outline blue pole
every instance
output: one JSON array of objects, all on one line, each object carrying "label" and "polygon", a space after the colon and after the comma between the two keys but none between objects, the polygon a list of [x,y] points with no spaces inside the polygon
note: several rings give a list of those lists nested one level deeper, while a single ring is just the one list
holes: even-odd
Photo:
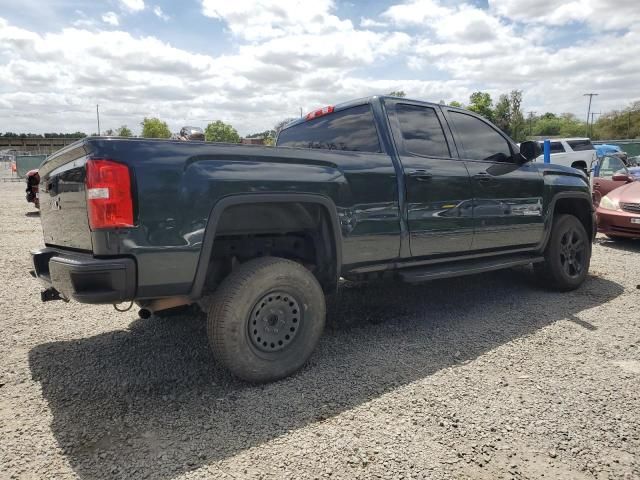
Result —
[{"label": "blue pole", "polygon": [[544,140],[544,163],[550,163],[550,141],[551,140],[548,139]]}]

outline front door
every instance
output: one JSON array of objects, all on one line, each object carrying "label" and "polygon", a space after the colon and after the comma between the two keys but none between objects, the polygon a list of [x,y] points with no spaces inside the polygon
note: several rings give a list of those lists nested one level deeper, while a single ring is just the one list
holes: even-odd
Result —
[{"label": "front door", "polygon": [[412,257],[463,253],[469,250],[473,238],[472,195],[471,184],[465,163],[451,155],[455,150],[450,132],[443,128],[444,118],[440,110],[426,105],[400,102],[395,102],[387,105],[396,145],[404,171],[408,223],[410,234],[410,248]]},{"label": "front door", "polygon": [[627,183],[625,180],[613,180],[613,175],[619,172],[624,173],[628,172],[624,163],[619,157],[613,156],[604,156],[598,163],[594,171],[593,182],[593,199],[595,205],[599,205],[600,199],[611,191]]},{"label": "front door", "polygon": [[544,233],[543,206],[544,181],[540,172],[530,163],[523,163],[508,140],[496,129],[486,121],[473,115],[453,110],[448,110],[448,116],[456,133],[460,155],[464,160],[471,179],[474,202],[473,208],[474,228],[473,250],[517,247],[537,244],[542,241]]}]

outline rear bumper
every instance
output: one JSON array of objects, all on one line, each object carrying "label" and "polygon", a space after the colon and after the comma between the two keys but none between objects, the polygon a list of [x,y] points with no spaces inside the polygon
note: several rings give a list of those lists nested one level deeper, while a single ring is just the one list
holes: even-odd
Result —
[{"label": "rear bumper", "polygon": [[610,235],[631,238],[640,238],[640,224],[636,223],[631,223],[631,219],[640,219],[640,214],[634,214],[621,211],[603,209],[598,207],[596,214],[597,214],[597,225],[598,232]]},{"label": "rear bumper", "polygon": [[63,298],[68,300],[72,299],[82,303],[99,304],[111,304],[131,300],[135,297],[136,289],[136,264],[132,258],[123,258],[98,259],[89,254],[70,252],[49,248],[44,248],[31,252],[35,271],[35,276],[43,282],[46,287],[55,289]]}]

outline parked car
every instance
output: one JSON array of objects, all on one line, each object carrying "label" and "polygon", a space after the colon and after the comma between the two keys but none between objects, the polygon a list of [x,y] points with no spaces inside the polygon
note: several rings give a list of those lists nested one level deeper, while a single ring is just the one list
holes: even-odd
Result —
[{"label": "parked car", "polygon": [[616,156],[623,160],[624,163],[627,164],[628,157],[627,153],[622,150],[622,148],[617,145],[605,144],[600,144],[595,146],[596,154],[599,159],[605,156]]},{"label": "parked car", "polygon": [[39,200],[39,187],[40,177],[37,169],[27,171],[26,177],[26,198],[27,202],[34,204],[36,208],[40,209]]},{"label": "parked car", "polygon": [[[262,382],[282,378],[298,370],[311,355],[325,324],[325,294],[337,290],[340,278],[365,279],[387,275],[408,282],[418,282],[530,264],[546,287],[561,290],[577,289],[587,277],[595,228],[595,219],[587,177],[573,168],[531,162],[540,154],[537,142],[523,142],[520,147],[485,119],[469,111],[437,104],[391,97],[371,97],[317,110],[287,125],[278,135],[275,147],[125,138],[85,138],[49,157],[40,170],[44,247],[33,252],[34,274],[45,284],[42,300],[69,299],[87,303],[137,302],[143,317],[170,307],[199,302],[207,314],[207,334],[215,358],[243,380]],[[456,209],[452,216],[433,213]]]},{"label": "parked car", "polygon": [[630,238],[640,238],[640,182],[634,181],[610,191],[607,195],[603,196],[597,209],[598,231],[605,234],[608,237],[614,240],[620,240]]},{"label": "parked car", "polygon": [[[564,139],[553,139],[550,141],[551,163],[570,167],[583,170],[586,174],[597,157],[596,151],[589,138],[568,138]],[[540,155],[536,160],[538,162],[544,162],[544,155]],[[542,149],[544,141],[538,141]]]},{"label": "parked car", "polygon": [[630,177],[635,181],[640,180],[640,167],[636,166],[630,166],[632,167],[627,167],[627,171]]},{"label": "parked car", "polygon": [[606,195],[611,191],[625,184],[637,179],[636,174],[640,176],[640,168],[636,167],[628,168],[620,157],[607,155],[597,161],[593,168],[591,182],[592,182],[593,200],[596,207],[600,202],[601,198]]}]

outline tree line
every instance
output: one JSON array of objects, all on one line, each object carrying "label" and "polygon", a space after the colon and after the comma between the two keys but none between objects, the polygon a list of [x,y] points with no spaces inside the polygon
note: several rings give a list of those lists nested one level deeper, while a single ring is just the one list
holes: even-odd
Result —
[{"label": "tree line", "polygon": [[489,93],[480,91],[471,94],[468,106],[454,100],[448,105],[467,108],[483,116],[491,121],[517,141],[521,141],[533,137],[589,137],[595,140],[631,139],[640,137],[640,101],[633,102],[628,107],[603,114],[596,119],[582,120],[572,113],[557,114],[550,112],[539,114],[535,112],[527,112],[526,116],[521,109],[522,99],[522,91],[514,90],[507,94],[501,94],[495,106]]},{"label": "tree line", "polygon": [[[488,92],[478,91],[471,94],[467,104],[456,101],[449,102],[450,106],[468,109],[488,119],[518,142],[534,137],[576,137],[588,136],[595,140],[636,138],[640,137],[640,101],[635,101],[622,110],[616,110],[602,114],[596,119],[588,124],[571,113],[558,114],[547,112],[540,114],[522,111],[523,90],[513,90],[508,93],[500,94],[496,103]],[[206,141],[232,143],[239,143],[242,139],[233,125],[217,120],[207,124],[204,131]],[[141,138],[171,138],[172,134],[166,122],[156,117],[145,117],[141,123]],[[1,136],[8,137],[33,138],[83,138],[88,135],[79,131],[72,133],[49,133],[39,134],[6,132]],[[273,145],[278,132],[288,123],[296,118],[286,118],[276,124],[273,128],[247,135],[247,138],[263,138],[266,145]],[[105,130],[102,134],[111,136],[132,137],[134,132],[127,126],[123,125],[118,128]],[[406,93],[400,89],[387,94],[401,98],[406,97]],[[440,104],[446,104],[441,99]]]}]

